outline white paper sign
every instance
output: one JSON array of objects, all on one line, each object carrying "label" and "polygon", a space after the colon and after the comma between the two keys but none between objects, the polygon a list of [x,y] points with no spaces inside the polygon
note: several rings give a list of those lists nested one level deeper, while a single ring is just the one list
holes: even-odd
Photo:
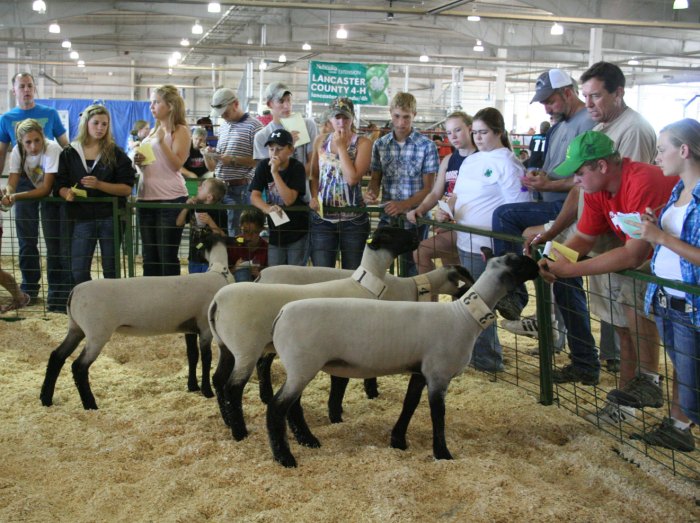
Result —
[{"label": "white paper sign", "polygon": [[450,219],[454,219],[454,217],[448,203],[447,202],[443,200],[439,200],[438,203],[438,207],[450,217]]},{"label": "white paper sign", "polygon": [[269,214],[275,226],[279,226],[290,221],[288,216],[282,209],[278,212],[273,212]]},{"label": "white paper sign", "polygon": [[298,138],[294,145],[295,148],[310,143],[310,136],[307,129],[305,121],[300,113],[294,113],[288,118],[282,118],[281,122],[284,128],[291,133],[295,131],[298,132]]}]

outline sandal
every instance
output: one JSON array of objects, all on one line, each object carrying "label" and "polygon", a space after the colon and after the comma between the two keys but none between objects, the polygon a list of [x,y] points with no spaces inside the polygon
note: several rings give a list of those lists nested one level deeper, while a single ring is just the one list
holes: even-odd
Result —
[{"label": "sandal", "polygon": [[30,296],[22,291],[21,296],[19,301],[15,300],[8,304],[0,308],[0,314],[2,314],[11,311],[20,309],[28,306],[31,300]]}]

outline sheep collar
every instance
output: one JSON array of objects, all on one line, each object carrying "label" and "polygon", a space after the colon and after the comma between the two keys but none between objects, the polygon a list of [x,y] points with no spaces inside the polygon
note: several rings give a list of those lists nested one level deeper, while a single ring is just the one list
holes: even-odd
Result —
[{"label": "sheep collar", "polygon": [[373,274],[363,267],[359,266],[352,275],[352,279],[354,280],[377,298],[381,298],[387,288],[387,286],[384,281]]},{"label": "sheep collar", "polygon": [[469,315],[474,318],[481,328],[484,330],[495,321],[495,314],[475,291],[470,290],[462,296],[459,301],[464,304]]},{"label": "sheep collar", "polygon": [[432,294],[431,293],[431,284],[429,278],[423,274],[419,274],[421,275],[414,276],[413,279],[417,289],[417,297],[419,302],[424,302],[431,301]]},{"label": "sheep collar", "polygon": [[233,283],[233,277],[227,266],[224,265],[218,262],[214,262],[209,267],[209,272],[219,273],[226,279],[227,283]]}]

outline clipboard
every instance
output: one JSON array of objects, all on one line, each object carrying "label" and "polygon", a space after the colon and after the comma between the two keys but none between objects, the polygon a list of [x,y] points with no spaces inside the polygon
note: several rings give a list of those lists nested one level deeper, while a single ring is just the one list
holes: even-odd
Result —
[{"label": "clipboard", "polygon": [[299,147],[307,144],[311,141],[305,121],[300,113],[294,113],[288,118],[282,118],[281,122],[284,128],[292,134],[294,131],[298,132],[299,139],[294,144],[294,148]]}]

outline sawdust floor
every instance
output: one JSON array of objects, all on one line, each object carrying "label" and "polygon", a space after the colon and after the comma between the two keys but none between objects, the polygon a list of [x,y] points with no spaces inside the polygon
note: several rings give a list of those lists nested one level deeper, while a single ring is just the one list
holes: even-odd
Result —
[{"label": "sawdust floor", "polygon": [[[244,442],[234,442],[220,418],[215,400],[186,391],[186,359],[182,336],[167,336],[149,339],[115,336],[92,367],[91,380],[100,411],[83,411],[67,364],[58,380],[54,407],[43,408],[38,398],[48,356],[64,337],[66,316],[48,314],[49,320],[31,317],[14,323],[0,322],[0,381],[2,385],[0,439],[0,521],[73,522],[118,521],[198,522],[203,521],[528,521],[559,522],[698,521],[697,485],[664,472],[651,474],[612,451],[615,441],[565,409],[538,405],[534,395],[471,369],[453,381],[447,399],[447,440],[455,460],[436,462],[432,457],[430,413],[424,398],[409,429],[407,452],[389,448],[389,431],[399,412],[407,377],[380,378],[380,399],[365,400],[360,382],[350,383],[345,403],[345,423],[332,425],[325,418],[329,379],[321,374],[308,388],[303,400],[309,424],[323,444],[320,450],[291,445],[300,467],[288,471],[272,461],[264,425],[264,408],[257,396],[256,382],[246,389],[245,412],[251,434]],[[274,364],[276,385],[284,379],[280,365]]]}]

